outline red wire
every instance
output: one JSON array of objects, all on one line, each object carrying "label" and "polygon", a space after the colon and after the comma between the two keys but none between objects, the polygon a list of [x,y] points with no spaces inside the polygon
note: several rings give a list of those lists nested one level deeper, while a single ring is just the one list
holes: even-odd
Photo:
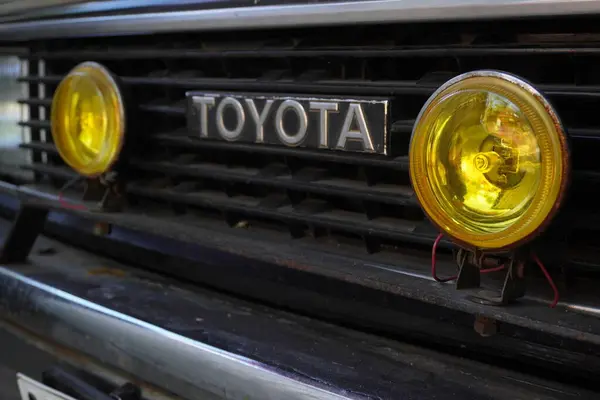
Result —
[{"label": "red wire", "polygon": [[[431,270],[433,279],[438,282],[443,283],[455,280],[459,277],[457,276],[451,276],[447,278],[440,278],[437,276],[436,265],[436,255],[437,247],[444,234],[440,233],[434,242],[432,249],[432,265]],[[500,271],[506,267],[503,265],[499,265],[501,266],[490,268],[480,270],[480,273],[490,273]]]},{"label": "red wire", "polygon": [[480,273],[488,273],[500,271],[504,269],[505,267],[505,265],[499,265],[501,266],[484,269],[482,269],[481,268]]},{"label": "red wire", "polygon": [[[438,282],[444,283],[458,279],[458,276],[451,276],[447,278],[440,278],[437,276],[436,265],[436,253],[438,245],[444,234],[440,233],[435,240],[432,247],[432,262],[431,271],[433,279]],[[559,300],[559,291],[552,278],[541,261],[540,260],[535,253],[532,253],[532,257],[542,271],[553,291],[554,295],[553,301],[550,305],[550,308],[555,308]],[[500,265],[500,266],[480,270],[480,273],[487,273],[496,272],[504,269],[506,265]]]},{"label": "red wire", "polygon": [[84,178],[78,176],[71,180],[66,183],[60,190],[58,194],[58,201],[59,203],[63,208],[75,210],[88,210],[86,209],[88,208],[81,204],[73,204],[68,202],[64,200],[63,193],[63,191],[67,189],[79,181]]},{"label": "red wire", "polygon": [[455,280],[459,277],[457,276],[453,276],[446,278],[440,278],[437,276],[436,267],[436,255],[437,247],[439,243],[443,236],[443,235],[444,234],[440,233],[435,240],[432,249],[432,262],[431,271],[433,279],[438,282],[443,283]]},{"label": "red wire", "polygon": [[58,194],[58,201],[59,203],[63,208],[75,210],[84,210],[88,209],[83,205],[79,204],[73,204],[68,202],[64,200],[62,192]]},{"label": "red wire", "polygon": [[559,300],[559,293],[558,289],[549,273],[548,272],[543,264],[535,253],[532,253],[532,257],[542,271],[546,278],[553,291],[554,295],[553,301],[550,305],[550,308],[555,308]]}]

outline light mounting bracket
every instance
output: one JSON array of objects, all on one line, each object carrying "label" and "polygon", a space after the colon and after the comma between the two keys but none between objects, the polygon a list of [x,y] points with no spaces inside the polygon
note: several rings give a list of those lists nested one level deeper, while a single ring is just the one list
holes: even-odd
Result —
[{"label": "light mounting bracket", "polygon": [[468,297],[471,301],[486,305],[500,306],[509,304],[524,296],[526,287],[524,276],[524,268],[525,262],[520,253],[515,253],[508,257],[503,270],[505,275],[502,287],[499,291],[487,289],[481,287],[481,273],[487,261],[490,260],[486,254],[478,251],[472,251],[461,248],[454,252],[454,258],[457,263],[459,271],[456,283],[456,290],[468,290],[472,292]]}]

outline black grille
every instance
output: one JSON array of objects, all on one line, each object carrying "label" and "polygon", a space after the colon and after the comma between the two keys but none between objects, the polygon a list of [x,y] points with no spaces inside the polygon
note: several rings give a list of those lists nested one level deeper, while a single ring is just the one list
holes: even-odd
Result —
[{"label": "black grille", "polygon": [[[257,226],[289,232],[292,238],[310,237],[335,243],[349,240],[363,242],[368,254],[429,244],[436,235],[417,204],[408,179],[408,144],[414,119],[428,96],[451,76],[478,69],[496,69],[511,72],[531,81],[556,107],[570,137],[575,170],[570,198],[557,234],[561,241],[570,243],[571,261],[593,263],[596,245],[596,204],[600,189],[600,166],[596,157],[600,147],[600,29],[586,20],[562,20],[467,24],[368,26],[328,29],[266,31],[80,39],[31,43],[30,76],[22,77],[31,87],[31,97],[22,101],[31,106],[33,119],[22,124],[31,127],[33,142],[24,145],[34,152],[33,168],[39,180],[49,179],[58,186],[72,175],[57,156],[50,139],[48,122],[39,117],[48,114],[51,94],[63,75],[81,61],[99,61],[119,77],[133,110],[133,124],[127,140],[135,142],[127,173],[129,208],[143,210],[170,210],[200,223],[203,218],[222,219],[232,226]],[[253,91],[282,93],[390,96],[393,102],[392,155],[387,157],[200,140],[186,132],[184,93],[189,90]],[[45,61],[45,75],[38,74],[39,60]],[[38,98],[40,83],[45,85],[46,98]]]}]

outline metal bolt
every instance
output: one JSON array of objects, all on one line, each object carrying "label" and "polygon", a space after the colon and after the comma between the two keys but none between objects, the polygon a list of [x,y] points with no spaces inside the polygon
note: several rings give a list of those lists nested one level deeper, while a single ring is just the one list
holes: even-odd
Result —
[{"label": "metal bolt", "polygon": [[94,224],[93,231],[94,234],[100,236],[105,236],[111,233],[111,225],[105,222],[98,222]]},{"label": "metal bolt", "polygon": [[481,316],[476,316],[474,325],[474,329],[477,333],[483,337],[489,337],[495,335],[497,332],[497,320]]},{"label": "metal bolt", "polygon": [[234,228],[240,228],[246,229],[250,227],[250,225],[249,221],[245,220],[240,220],[242,221],[238,221],[234,226]]}]

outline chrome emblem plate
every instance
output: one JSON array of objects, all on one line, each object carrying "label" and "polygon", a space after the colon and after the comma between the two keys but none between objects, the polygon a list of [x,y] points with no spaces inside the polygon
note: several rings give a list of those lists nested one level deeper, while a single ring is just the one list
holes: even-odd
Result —
[{"label": "chrome emblem plate", "polygon": [[388,122],[389,100],[378,98],[317,98],[310,96],[288,96],[257,94],[243,94],[187,92],[187,107],[188,129],[197,134],[200,138],[261,144],[382,154],[388,154]]}]

